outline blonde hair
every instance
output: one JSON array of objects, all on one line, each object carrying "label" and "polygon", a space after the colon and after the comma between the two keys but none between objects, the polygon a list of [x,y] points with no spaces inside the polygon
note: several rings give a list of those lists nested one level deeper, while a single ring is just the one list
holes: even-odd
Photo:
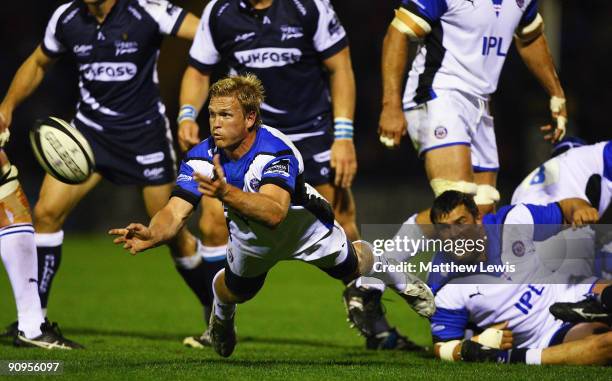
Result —
[{"label": "blonde hair", "polygon": [[260,106],[264,99],[264,88],[260,80],[254,74],[248,73],[243,75],[230,76],[216,82],[211,87],[209,93],[210,99],[218,97],[235,97],[238,101],[242,109],[245,116],[252,112],[256,112],[256,120],[255,124],[258,125],[262,123],[261,117]]}]

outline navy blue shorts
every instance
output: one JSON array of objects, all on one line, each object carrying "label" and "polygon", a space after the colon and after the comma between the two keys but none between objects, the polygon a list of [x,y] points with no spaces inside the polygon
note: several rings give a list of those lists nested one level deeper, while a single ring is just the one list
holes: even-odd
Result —
[{"label": "navy blue shorts", "polygon": [[148,124],[144,124],[140,127],[131,127],[124,129],[116,129],[110,128],[101,131],[86,125],[75,118],[72,123],[85,137],[93,150],[97,172],[106,179],[117,185],[160,185],[174,182],[176,175],[176,160],[172,142],[172,137],[166,117],[161,117]]},{"label": "navy blue shorts", "polygon": [[283,130],[283,132],[293,138],[302,134],[315,135],[295,140],[293,142],[302,155],[304,163],[304,177],[306,182],[313,186],[317,186],[325,184],[329,184],[333,182],[332,171],[330,164],[331,147],[334,141],[334,124],[331,114],[325,114],[316,118],[308,123],[308,131],[303,133]]}]

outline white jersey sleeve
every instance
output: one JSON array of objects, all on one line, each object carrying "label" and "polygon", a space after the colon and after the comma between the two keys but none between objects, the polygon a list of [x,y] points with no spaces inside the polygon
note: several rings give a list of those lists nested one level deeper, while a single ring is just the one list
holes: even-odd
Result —
[{"label": "white jersey sleeve", "polygon": [[139,4],[155,21],[158,24],[160,33],[167,35],[175,35],[178,31],[187,13],[185,10],[178,6],[177,6],[166,0],[139,0]]},{"label": "white jersey sleeve", "polygon": [[210,27],[211,11],[217,0],[210,1],[204,9],[196,34],[189,52],[189,64],[201,71],[210,71],[214,65],[218,63],[221,59],[219,52],[215,46]]},{"label": "white jersey sleeve", "polygon": [[57,55],[64,53],[66,50],[65,46],[62,44],[57,29],[59,20],[62,14],[70,7],[71,3],[67,3],[58,7],[51,17],[47,25],[43,41],[42,46],[43,51],[50,56]]},{"label": "white jersey sleeve", "polygon": [[316,6],[319,14],[317,28],[313,38],[314,47],[325,59],[332,56],[347,45],[346,40],[346,32],[339,20],[329,0],[313,0]]}]

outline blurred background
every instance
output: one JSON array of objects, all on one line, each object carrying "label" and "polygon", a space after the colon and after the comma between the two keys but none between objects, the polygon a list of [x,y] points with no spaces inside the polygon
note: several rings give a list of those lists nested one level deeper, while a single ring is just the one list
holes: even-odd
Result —
[{"label": "blurred background", "polygon": [[[380,57],[383,37],[399,0],[331,0],[348,33],[358,92],[355,122],[359,170],[354,189],[356,195],[359,223],[399,223],[431,201],[432,195],[425,177],[423,165],[406,137],[399,149],[388,151],[378,142],[377,129],[381,95]],[[605,0],[540,0],[540,10],[546,22],[546,31],[567,97],[569,114],[569,134],[578,135],[591,143],[612,138],[611,103],[612,78],[610,66],[612,59],[612,2]],[[508,201],[514,188],[524,176],[548,157],[550,146],[542,140],[538,127],[549,122],[548,97],[520,60],[515,49],[511,47],[496,93],[492,99],[501,167],[498,183],[504,201]],[[78,95],[75,65],[68,56],[55,63],[38,90],[15,111],[11,132],[11,142],[7,148],[11,161],[19,167],[21,181],[32,204],[35,202],[44,173],[33,157],[27,137],[28,130],[37,118],[53,115],[71,120]],[[0,97],[4,96],[14,73],[41,40],[46,24],[54,9],[66,0],[22,0],[5,2],[0,18]],[[82,202],[68,220],[65,229],[71,231],[103,232],[112,226],[123,225],[132,220],[147,221],[138,187],[117,187],[105,182]],[[167,114],[175,130],[179,87],[190,43],[169,37],[163,44],[159,65],[162,95],[168,110]],[[174,2],[199,16],[207,0],[174,0]],[[207,116],[203,113],[199,119],[203,138],[207,136]],[[224,74],[221,67],[215,75]]]}]

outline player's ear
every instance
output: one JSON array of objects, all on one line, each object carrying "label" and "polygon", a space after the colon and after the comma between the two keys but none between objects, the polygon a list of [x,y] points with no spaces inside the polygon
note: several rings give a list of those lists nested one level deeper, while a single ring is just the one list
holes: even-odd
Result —
[{"label": "player's ear", "polygon": [[254,127],[257,121],[257,113],[254,111],[248,112],[245,118],[246,122],[246,126],[249,131]]}]

